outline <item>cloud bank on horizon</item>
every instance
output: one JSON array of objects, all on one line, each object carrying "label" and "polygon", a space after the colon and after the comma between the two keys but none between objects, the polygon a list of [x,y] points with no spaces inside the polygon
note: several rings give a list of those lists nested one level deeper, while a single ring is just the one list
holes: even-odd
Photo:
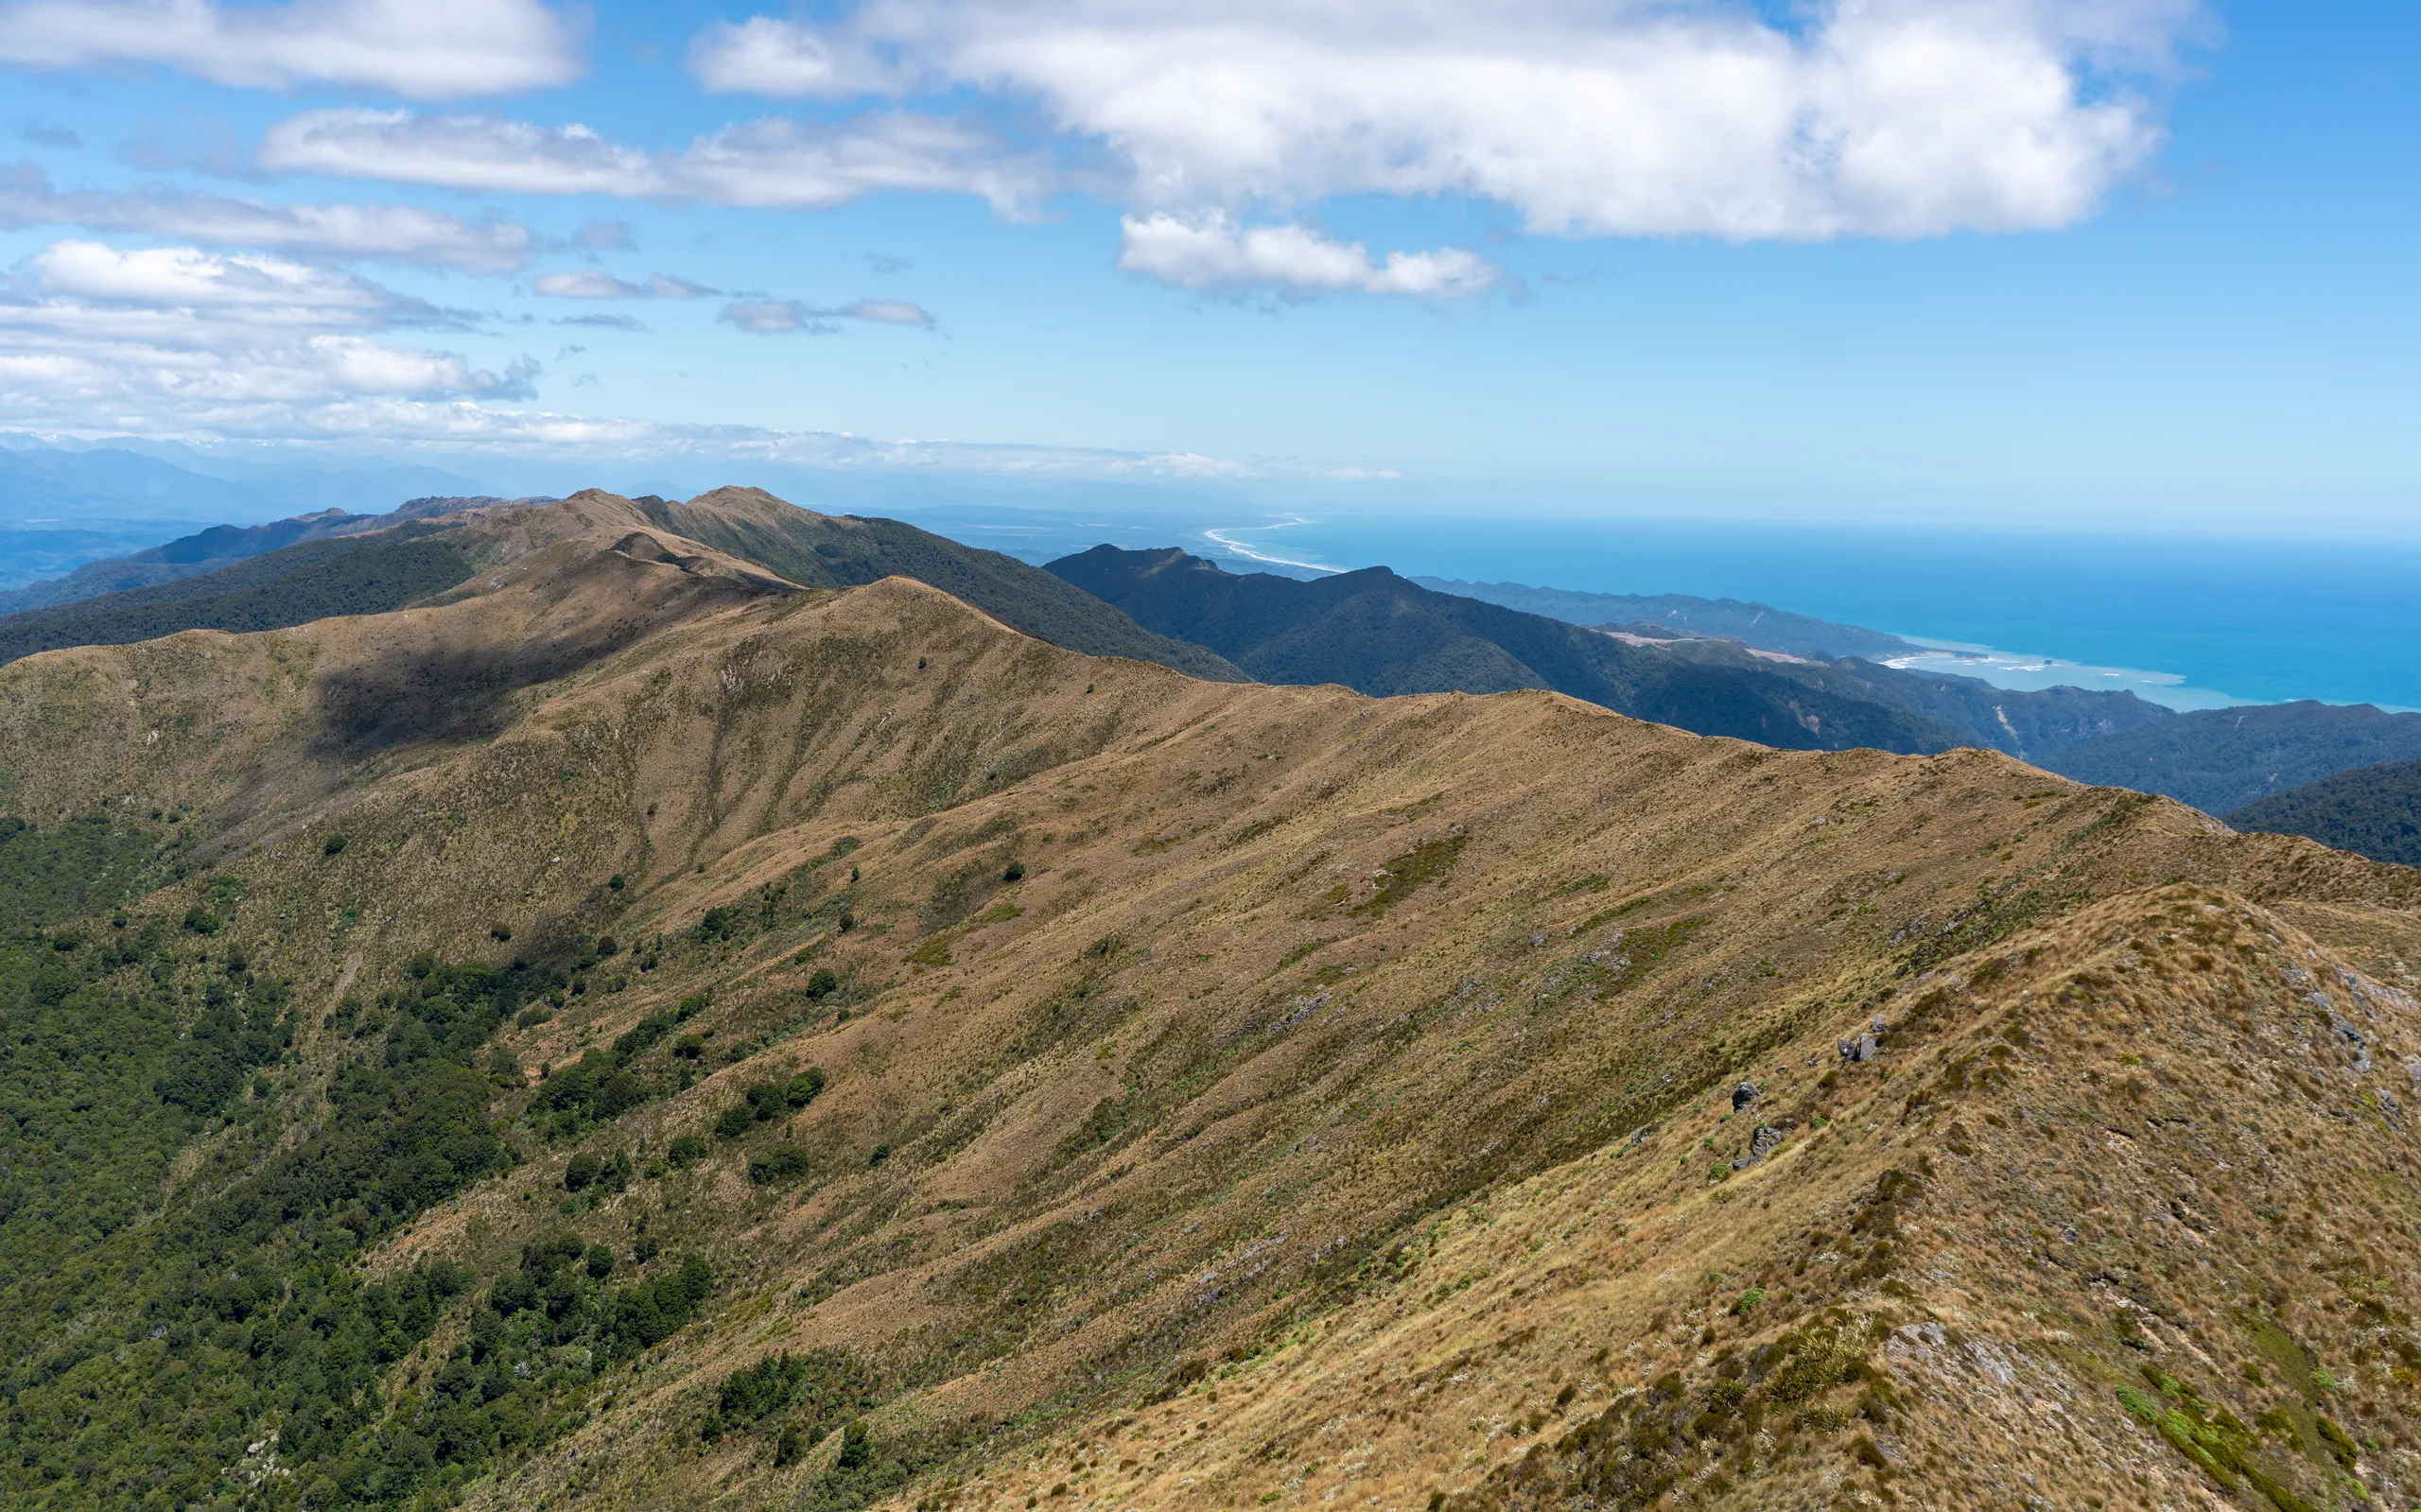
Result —
[{"label": "cloud bank on horizon", "polygon": [[[884,197],[971,200],[1013,232],[1081,202],[1116,215],[1115,269],[1190,295],[1243,300],[1402,299],[1436,306],[1523,292],[1494,249],[1457,244],[1386,246],[1330,230],[1325,214],[1344,202],[1473,205],[1528,238],[1813,242],[2047,232],[2078,224],[2154,163],[2175,51],[2203,23],[2192,0],[1825,0],[1784,19],[1736,4],[1520,0],[1484,8],[1435,0],[1186,5],[1137,0],[863,0],[821,22],[754,13],[706,23],[662,61],[657,88],[755,113],[705,130],[665,131],[655,117],[568,119],[550,102],[597,67],[598,28],[587,9],[521,0],[0,0],[0,65],[43,78],[160,71],[260,97],[271,115],[233,167],[168,164],[169,176],[241,178],[239,193],[174,181],[64,187],[43,162],[0,168],[0,229],[67,228],[74,233],[19,259],[0,293],[0,419],[68,428],[397,441],[485,434],[546,375],[534,358],[485,365],[444,345],[449,334],[509,335],[498,296],[672,306],[722,293],[684,272],[537,267],[632,245],[626,226],[594,217],[570,235],[538,230],[555,201],[800,215]],[[890,330],[935,340],[949,334],[927,304],[882,293],[742,288],[699,339]],[[447,304],[395,291],[357,269],[373,263],[455,280]],[[30,123],[20,142],[72,156],[77,134]],[[550,317],[601,329],[647,330],[629,314]],[[398,200],[326,198],[346,183],[384,184]],[[462,201],[450,209],[409,200],[432,191]]]}]

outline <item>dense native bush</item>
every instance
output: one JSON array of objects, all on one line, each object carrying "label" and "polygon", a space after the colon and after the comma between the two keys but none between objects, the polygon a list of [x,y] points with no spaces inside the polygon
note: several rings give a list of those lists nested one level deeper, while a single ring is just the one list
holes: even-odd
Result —
[{"label": "dense native bush", "polygon": [[[223,886],[162,925],[49,927],[60,911],[108,898],[130,852],[109,828],[78,826],[33,864],[0,876],[0,910],[30,927],[0,941],[0,1508],[232,1506],[248,1495],[278,1507],[387,1504],[443,1491],[511,1448],[546,1440],[594,1373],[665,1338],[692,1318],[714,1279],[704,1260],[660,1260],[647,1241],[628,1259],[572,1238],[531,1245],[476,1306],[480,1279],[465,1268],[435,1263],[373,1281],[353,1263],[360,1249],[511,1158],[487,1114],[499,1086],[515,1087],[489,1037],[561,982],[544,969],[412,962],[395,989],[341,1004],[322,1026],[342,1048],[322,1097],[290,1086],[287,1069],[297,1029],[289,988],[246,955],[241,891]],[[417,1390],[390,1399],[380,1386],[391,1366],[468,1308],[468,1334]],[[618,1152],[584,1165],[574,1179],[592,1191],[630,1180],[630,1157]],[[198,1133],[218,1131],[163,1208],[167,1169]],[[270,1462],[279,1472],[249,1492],[247,1476]],[[601,1104],[610,1075],[587,1080]]]}]

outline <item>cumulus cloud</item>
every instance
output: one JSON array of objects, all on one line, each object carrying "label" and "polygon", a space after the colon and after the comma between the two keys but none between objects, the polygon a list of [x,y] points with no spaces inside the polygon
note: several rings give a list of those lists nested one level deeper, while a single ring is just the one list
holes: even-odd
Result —
[{"label": "cumulus cloud", "polygon": [[542,274],[532,281],[532,291],[544,296],[582,299],[629,299],[634,298],[688,299],[718,294],[722,291],[664,273],[652,274],[644,284],[633,284],[595,269]]},{"label": "cumulus cloud", "polygon": [[869,0],[827,26],[759,17],[707,29],[692,48],[690,69],[707,88],[821,97],[959,91],[1034,107],[1062,136],[1123,165],[1122,200],[1141,215],[1281,215],[1340,195],[1467,196],[1508,206],[1530,231],[1561,235],[1709,235],[1730,239],[1930,236],[1958,231],[2013,232],[2070,225],[2145,163],[2162,137],[2153,104],[2112,81],[2157,75],[2198,14],[2194,0],[1824,0],[1771,22],[1747,7],[1519,0],[1481,8],[1415,0],[1343,6],[1242,0],[1210,12],[1171,0],[1094,0],[1080,7],[1029,0]]},{"label": "cumulus cloud", "polygon": [[529,264],[537,250],[537,238],[527,225],[494,217],[474,221],[444,213],[388,204],[272,204],[206,193],[163,190],[128,193],[57,192],[37,167],[21,165],[0,171],[0,228],[65,223],[102,232],[127,233],[220,246],[235,246],[325,257],[386,259],[475,272],[512,272]]},{"label": "cumulus cloud", "polygon": [[1044,166],[986,132],[953,119],[911,112],[872,112],[832,128],[771,116],[696,138],[684,149],[653,154],[611,142],[583,124],[550,127],[485,115],[429,115],[397,110],[335,109],[305,113],[268,130],[257,158],[264,168],[424,183],[460,189],[545,194],[586,194],[762,208],[828,208],[880,191],[950,192],[981,196],[1005,215],[1024,215],[1052,182]]},{"label": "cumulus cloud", "polygon": [[501,400],[531,397],[538,366],[525,357],[499,374],[479,368],[461,354],[395,344],[382,336],[405,328],[461,329],[462,318],[343,273],[261,253],[223,254],[187,246],[123,250],[85,239],[55,242],[15,268],[0,304],[0,412],[89,425],[98,415],[124,428],[247,430],[298,407],[368,395]]},{"label": "cumulus cloud", "polygon": [[155,64],[231,86],[277,90],[315,82],[374,88],[416,99],[452,99],[559,86],[581,76],[581,25],[535,0],[290,0],[284,4],[218,5],[203,0],[19,0],[0,6],[0,62],[46,71]]},{"label": "cumulus cloud", "polygon": [[801,302],[758,299],[735,302],[718,313],[718,321],[754,335],[832,334],[842,328],[835,322],[847,320],[932,329],[935,322],[932,314],[914,303],[893,300],[862,299],[832,308],[816,308]]},{"label": "cumulus cloud", "polygon": [[1183,287],[1212,291],[1271,289],[1296,296],[1349,291],[1437,299],[1463,297],[1482,292],[1503,281],[1502,269],[1461,249],[1391,252],[1376,263],[1363,245],[1342,243],[1302,225],[1240,227],[1215,212],[1190,218],[1164,213],[1123,218],[1119,267]]},{"label": "cumulus cloud", "polygon": [[367,328],[460,325],[462,318],[344,273],[260,253],[220,254],[187,246],[122,250],[93,241],[72,239],[56,242],[26,261],[43,294],[131,307],[146,317],[162,312],[200,312],[211,318],[262,325]]},{"label": "cumulus cloud", "polygon": [[689,53],[690,71],[710,92],[836,98],[902,90],[911,82],[911,76],[880,59],[863,37],[825,33],[761,15],[738,24],[720,23],[708,27],[694,43]]}]

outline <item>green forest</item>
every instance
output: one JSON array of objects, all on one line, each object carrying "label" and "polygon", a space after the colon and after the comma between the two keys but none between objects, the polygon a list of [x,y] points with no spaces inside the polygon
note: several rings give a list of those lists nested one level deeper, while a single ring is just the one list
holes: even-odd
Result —
[{"label": "green forest", "polygon": [[[467,1268],[434,1263],[374,1280],[357,1264],[362,1248],[512,1156],[489,1118],[496,1089],[480,1059],[496,1028],[561,981],[546,971],[414,963],[406,987],[351,1008],[352,1054],[312,1093],[293,1058],[297,1006],[286,982],[253,969],[216,911],[198,905],[179,921],[134,923],[122,906],[178,869],[177,826],[102,814],[43,827],[0,820],[0,1257],[9,1281],[0,1295],[0,1454],[14,1467],[0,1506],[175,1506],[392,1503],[454,1484],[504,1450],[543,1440],[589,1379],[686,1324],[714,1287],[705,1260],[617,1256],[566,1235],[523,1247],[517,1267],[484,1288]],[[470,1313],[467,1344],[418,1391],[389,1400],[381,1375],[457,1308]],[[201,1156],[163,1205],[168,1169],[189,1146]]]},{"label": "green forest", "polygon": [[383,613],[462,583],[475,568],[468,555],[451,540],[415,537],[432,528],[406,528],[390,536],[309,543],[268,553],[217,572],[0,617],[0,664],[66,646],[131,644],[192,629],[246,632],[286,628],[334,616]]},{"label": "green forest", "polygon": [[[598,981],[616,990],[622,960],[649,970],[665,951],[715,947],[707,932],[620,947],[602,938],[557,966],[409,961],[395,986],[348,995],[309,1027],[300,993],[247,956],[241,884],[205,870],[202,900],[182,910],[145,905],[158,885],[191,875],[187,815],[109,810],[44,825],[0,818],[0,1303],[1,1510],[429,1507],[447,1504],[460,1486],[576,1428],[612,1376],[699,1317],[717,1290],[708,1260],[638,1225],[618,1245],[580,1232],[581,1219],[612,1194],[695,1165],[707,1143],[685,1135],[642,1166],[626,1149],[576,1153],[566,1165],[560,1213],[486,1269],[433,1260],[382,1272],[367,1263],[371,1247],[525,1150],[580,1139],[701,1075],[711,1033],[683,1033],[709,999],[695,994],[531,1085],[496,1033],[541,1019]],[[787,1464],[836,1431],[844,1439],[811,1501],[823,1512],[858,1508],[963,1446],[963,1426],[878,1442],[856,1418],[899,1386],[845,1354],[816,1350],[743,1368],[697,1406],[693,1443],[753,1433]],[[712,1130],[716,1143],[742,1141],[819,1096],[827,1078],[815,1069],[748,1086]],[[783,1141],[746,1161],[754,1184],[794,1182],[818,1162]],[[848,997],[828,970],[810,983],[807,1007]],[[710,1063],[732,1064],[759,1046],[726,1044]],[[401,1366],[443,1330],[445,1348]]]},{"label": "green forest", "polygon": [[2258,801],[2225,816],[2238,829],[2301,835],[2379,861],[2421,867],[2421,759],[2361,766]]}]

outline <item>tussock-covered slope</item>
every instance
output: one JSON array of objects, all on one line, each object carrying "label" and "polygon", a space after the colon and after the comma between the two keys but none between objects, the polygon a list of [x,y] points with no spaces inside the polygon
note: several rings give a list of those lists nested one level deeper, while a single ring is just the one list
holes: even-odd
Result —
[{"label": "tussock-covered slope", "polygon": [[[490,564],[445,602],[362,621],[38,656],[0,671],[0,732],[26,815],[187,805],[187,877],[86,930],[72,991],[167,1002],[249,1058],[204,1107],[148,1220],[11,1283],[9,1451],[31,1469],[7,1505],[253,1496],[274,1504],[1085,1506],[1817,1504],[1886,1492],[1927,1504],[2185,1504],[2269,1484],[2317,1507],[2406,1484],[2411,1175],[2403,1127],[2421,875],[2220,826],[2165,801],[2069,784],[1992,754],[1786,753],[1639,722],[1546,692],[1370,700],[1338,688],[1221,685],[1043,645],[916,582],[800,593],[593,495],[491,521]],[[353,689],[494,646],[564,648],[444,737],[364,741]],[[1881,1019],[1876,1055],[1844,1067],[1835,1044]],[[376,1101],[413,1084],[449,1122]]]}]

